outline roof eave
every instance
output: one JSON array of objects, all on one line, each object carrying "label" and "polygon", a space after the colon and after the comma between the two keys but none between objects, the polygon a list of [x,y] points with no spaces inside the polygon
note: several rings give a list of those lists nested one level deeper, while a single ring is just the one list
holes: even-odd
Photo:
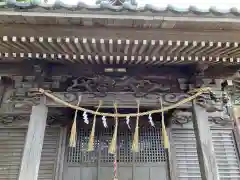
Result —
[{"label": "roof eave", "polygon": [[134,13],[122,14],[112,12],[110,13],[78,13],[44,12],[26,12],[4,11],[0,11],[1,23],[5,24],[9,24],[13,23],[18,24],[48,24],[55,25],[53,24],[62,25],[78,25],[91,26],[96,25],[101,26],[128,27],[149,28],[180,29],[192,29],[219,30],[240,30],[240,17],[215,17],[180,15],[176,16],[165,14],[161,15],[155,14]]}]

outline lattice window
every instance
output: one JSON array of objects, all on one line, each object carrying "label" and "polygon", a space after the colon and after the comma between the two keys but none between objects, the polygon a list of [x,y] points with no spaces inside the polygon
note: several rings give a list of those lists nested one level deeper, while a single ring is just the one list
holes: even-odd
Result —
[{"label": "lattice window", "polygon": [[[113,162],[114,156],[108,153],[108,149],[113,133],[113,129],[107,128],[100,131],[96,132],[94,148],[94,152],[87,152],[88,141],[89,141],[90,130],[86,129],[79,129],[76,148],[68,148],[68,163],[96,163],[99,157],[101,162],[106,163]],[[140,152],[135,154],[135,162],[139,162],[139,163],[143,162],[147,163],[148,162],[162,162],[166,160],[162,141],[161,134],[161,128],[159,127],[154,128],[150,127],[144,127],[139,129],[139,142]],[[129,131],[123,131],[119,130],[117,142],[117,158],[118,162],[123,162],[128,163],[133,162],[133,154],[131,149],[132,143],[133,133]]]},{"label": "lattice window", "polygon": [[78,131],[76,147],[74,148],[68,148],[68,162],[73,163],[93,163],[97,162],[98,156],[98,151],[100,142],[98,138],[98,135],[95,136],[94,147],[94,151],[90,152],[87,152],[88,144],[89,139],[90,131],[89,129],[81,129]]},{"label": "lattice window", "polygon": [[166,160],[165,158],[165,154],[163,146],[163,141],[161,137],[161,128],[157,127],[156,128],[142,127],[141,129],[140,127],[139,142],[140,152],[138,153],[136,153],[136,162],[162,162]]}]

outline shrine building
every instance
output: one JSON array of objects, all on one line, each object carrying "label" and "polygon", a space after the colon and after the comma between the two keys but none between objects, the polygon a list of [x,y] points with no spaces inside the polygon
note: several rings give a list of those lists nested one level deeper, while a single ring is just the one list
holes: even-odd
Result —
[{"label": "shrine building", "polygon": [[206,0],[189,1],[185,0],[71,0],[0,0],[0,172],[0,180],[240,180],[240,8],[240,1]]}]

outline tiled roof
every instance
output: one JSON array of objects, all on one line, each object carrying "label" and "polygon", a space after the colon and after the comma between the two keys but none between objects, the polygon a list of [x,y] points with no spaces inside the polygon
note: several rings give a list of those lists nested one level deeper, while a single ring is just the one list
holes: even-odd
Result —
[{"label": "tiled roof", "polygon": [[232,14],[236,16],[240,16],[240,0],[192,0],[194,1],[186,0],[21,0],[0,0],[0,7],[5,8],[3,9],[11,8],[15,9],[24,8],[28,9],[41,7],[44,8],[55,9],[60,8],[64,8],[69,11],[85,9],[90,10],[102,10],[121,11],[144,12],[148,11],[156,13],[161,12],[167,12],[169,11],[175,13],[191,13],[199,15],[204,15],[208,14],[221,15]]}]

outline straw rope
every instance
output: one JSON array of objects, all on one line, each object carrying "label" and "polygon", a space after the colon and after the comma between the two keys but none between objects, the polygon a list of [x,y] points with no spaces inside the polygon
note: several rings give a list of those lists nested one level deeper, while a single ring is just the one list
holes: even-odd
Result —
[{"label": "straw rope", "polygon": [[159,109],[147,111],[146,112],[136,113],[123,114],[117,113],[108,113],[98,112],[78,106],[74,105],[71,104],[57,97],[41,88],[37,90],[37,91],[56,102],[61,104],[67,107],[77,110],[83,111],[90,114],[102,116],[111,117],[125,117],[129,116],[131,117],[135,117],[140,116],[138,117],[149,115],[149,114],[160,113],[176,108],[182,105],[191,101],[199,96],[204,93],[207,92],[211,91],[211,88],[207,87],[203,88],[195,89],[188,93],[195,93],[195,94],[176,103],[170,106]]}]

